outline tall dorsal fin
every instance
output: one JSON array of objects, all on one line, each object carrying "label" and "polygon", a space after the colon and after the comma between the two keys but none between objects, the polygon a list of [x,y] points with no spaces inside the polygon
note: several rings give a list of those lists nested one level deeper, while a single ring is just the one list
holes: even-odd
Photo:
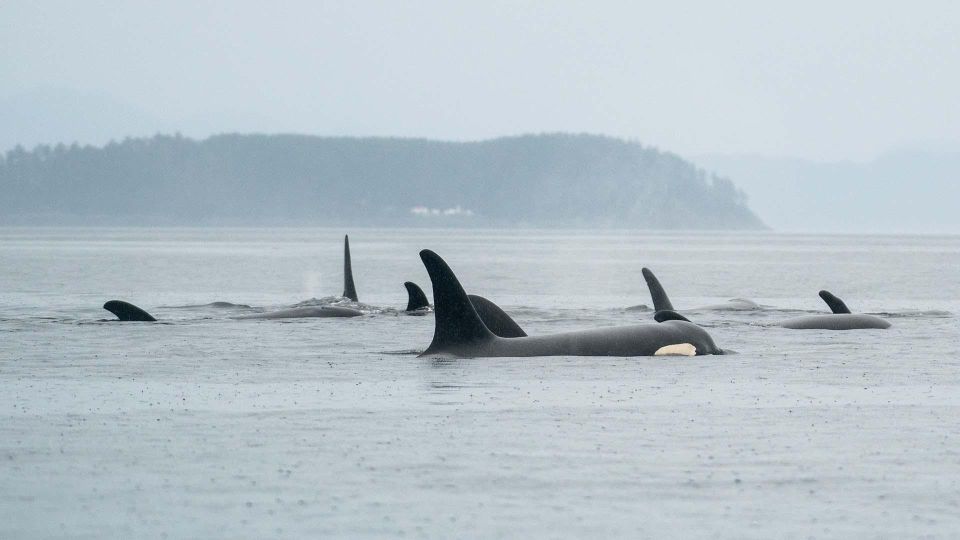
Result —
[{"label": "tall dorsal fin", "polygon": [[110,300],[103,305],[104,309],[109,311],[115,315],[120,321],[130,321],[153,322],[157,320],[154,317],[141,308],[127,302],[119,300]]},{"label": "tall dorsal fin", "polygon": [[445,348],[492,338],[495,337],[484,324],[457,278],[444,260],[431,250],[421,250],[420,255],[432,281],[435,315],[435,332],[431,344],[423,354],[442,352]]},{"label": "tall dorsal fin", "polygon": [[851,312],[843,301],[828,291],[824,290],[820,290],[819,295],[831,309],[834,314],[847,314]]},{"label": "tall dorsal fin", "polygon": [[676,312],[672,310],[663,310],[655,313],[654,318],[657,322],[661,323],[666,321],[675,320],[690,322],[690,320]]},{"label": "tall dorsal fin", "polygon": [[412,282],[405,282],[404,285],[408,293],[408,303],[405,311],[412,311],[425,308],[429,306],[429,301],[422,289],[416,284]]},{"label": "tall dorsal fin", "polygon": [[497,305],[493,302],[483,297],[476,295],[467,295],[484,324],[491,332],[500,337],[508,338],[519,337],[526,337],[527,335],[519,325],[505,312]]},{"label": "tall dorsal fin", "polygon": [[674,308],[662,286],[654,274],[647,268],[642,268],[642,273],[648,286],[654,306],[654,311],[673,311]]},{"label": "tall dorsal fin", "polygon": [[344,291],[342,296],[350,299],[357,303],[358,297],[355,287],[352,273],[352,269],[348,235],[345,235],[344,242]]}]

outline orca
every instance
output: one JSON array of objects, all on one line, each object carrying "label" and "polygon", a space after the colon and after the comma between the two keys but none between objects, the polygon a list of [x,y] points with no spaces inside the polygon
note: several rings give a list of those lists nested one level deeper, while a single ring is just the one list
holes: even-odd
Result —
[{"label": "orca", "polygon": [[779,326],[790,329],[813,329],[836,330],[871,329],[888,329],[892,323],[873,315],[852,313],[842,300],[828,291],[820,290],[819,295],[831,309],[832,314],[811,315],[801,316],[781,322]]},{"label": "orca", "polygon": [[[648,286],[654,305],[654,312],[667,311],[676,311],[661,284],[652,271],[644,266],[642,273]],[[760,305],[748,299],[735,298],[723,303],[704,306],[685,310],[686,311],[744,311],[761,309]]]},{"label": "orca", "polygon": [[[363,315],[363,312],[352,308],[339,306],[311,306],[286,309],[271,312],[254,314],[232,317],[236,319],[270,319],[307,318],[354,317]],[[157,322],[156,318],[141,308],[127,302],[119,300],[112,300],[105,303],[102,307],[117,316],[118,320],[130,322],[130,321]]]},{"label": "orca", "polygon": [[432,281],[435,307],[435,332],[431,344],[420,356],[445,355],[459,357],[603,356],[652,356],[658,354],[723,354],[706,331],[693,323],[673,319],[660,323],[577,331],[544,336],[505,338],[497,336],[486,326],[452,270],[440,256],[429,250],[422,250],[420,256]]},{"label": "orca", "polygon": [[118,320],[123,321],[150,322],[156,322],[157,319],[144,310],[130,303],[120,300],[109,300],[103,306],[104,309],[114,314]]},{"label": "orca", "polygon": [[[528,336],[515,321],[495,303],[479,295],[467,295],[481,319],[488,329],[496,335],[503,338],[522,337]],[[405,282],[404,284],[408,292],[408,304],[405,312],[416,314],[424,314],[430,306],[429,302],[425,294],[419,286],[412,282]]]},{"label": "orca", "polygon": [[[233,318],[240,319],[280,319],[303,318],[345,318],[361,316],[363,312],[352,307],[332,305],[322,305],[320,306],[300,306],[269,312],[239,316]],[[349,235],[344,235],[344,268],[343,272],[344,286],[342,297],[358,303],[358,297],[352,273],[352,266],[349,242]]]},{"label": "orca", "polygon": [[[322,306],[301,306],[269,312],[237,316],[233,319],[278,319],[301,318],[338,318],[355,317],[363,315],[362,311],[350,307],[342,306],[324,305]],[[154,317],[141,308],[120,300],[112,300],[105,303],[103,307],[115,315],[121,321],[157,321]],[[343,297],[358,303],[358,297],[353,277],[348,235],[344,236],[344,286]],[[223,302],[215,302],[207,306],[216,307],[241,306]]]},{"label": "orca", "polygon": [[410,312],[419,311],[424,312],[431,307],[428,299],[422,289],[416,284],[410,281],[403,283],[408,293],[408,303],[405,311]]}]

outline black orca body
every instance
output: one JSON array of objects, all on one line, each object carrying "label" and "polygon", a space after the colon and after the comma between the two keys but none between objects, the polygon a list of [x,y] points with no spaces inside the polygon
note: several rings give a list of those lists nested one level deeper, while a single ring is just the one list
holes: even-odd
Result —
[{"label": "black orca body", "polygon": [[503,338],[492,333],[483,322],[452,270],[438,255],[428,249],[419,253],[432,281],[435,306],[435,333],[432,343],[422,355],[449,355],[461,357],[596,356],[652,356],[665,349],[683,344],[692,349],[691,354],[718,354],[722,353],[705,330],[689,322],[672,320],[663,323],[570,332],[546,336]]},{"label": "black orca body", "polygon": [[[484,324],[492,332],[496,335],[504,338],[523,337],[528,336],[515,321],[495,303],[483,297],[476,295],[467,295]],[[425,294],[419,286],[411,282],[405,282],[404,284],[408,292],[408,304],[405,312],[415,314],[424,314],[430,306],[429,302]]]},{"label": "black orca body", "polygon": [[[663,311],[676,311],[661,284],[652,271],[647,268],[642,268],[642,273],[648,286],[654,305],[654,311],[658,312]],[[686,310],[684,311],[744,311],[760,309],[760,306],[751,300],[736,298],[723,303],[703,306]]]},{"label": "black orca body", "polygon": [[828,291],[822,290],[818,294],[828,305],[832,309],[833,314],[811,315],[798,317],[779,323],[782,327],[792,329],[851,330],[856,329],[887,329],[892,325],[886,320],[867,314],[853,314],[843,301]]},{"label": "black orca body", "polygon": [[121,321],[152,322],[156,322],[155,318],[144,310],[134,305],[124,301],[118,300],[110,300],[103,305],[103,309],[110,311]]}]

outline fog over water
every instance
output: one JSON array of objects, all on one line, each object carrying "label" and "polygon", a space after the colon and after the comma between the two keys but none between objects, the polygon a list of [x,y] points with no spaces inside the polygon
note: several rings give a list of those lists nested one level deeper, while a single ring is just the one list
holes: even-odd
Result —
[{"label": "fog over water", "polygon": [[591,132],[635,139],[686,155],[741,153],[820,160],[868,160],[903,144],[947,142],[954,151],[960,148],[960,69],[960,4],[946,0],[915,2],[808,2],[786,5],[763,2],[552,2],[548,3],[416,1],[292,2],[87,2],[14,0],[0,7],[0,111],[12,116],[61,103],[38,122],[0,122],[0,146],[64,141],[105,142],[111,138],[178,130],[193,137],[225,132],[294,132],[325,135],[386,135],[471,140],[533,132]]}]

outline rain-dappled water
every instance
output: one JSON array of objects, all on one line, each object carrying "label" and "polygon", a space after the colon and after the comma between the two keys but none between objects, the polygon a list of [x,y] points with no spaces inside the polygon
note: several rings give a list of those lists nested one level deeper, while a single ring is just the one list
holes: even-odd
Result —
[{"label": "rain-dappled water", "polygon": [[[446,537],[723,536],[744,537],[957,536],[960,530],[960,237],[808,236],[775,234],[291,229],[0,229],[0,537]],[[432,338],[433,316],[403,316],[408,279],[432,293],[417,251],[430,247],[447,260],[467,290],[497,301],[530,334],[651,321],[652,313],[634,306],[651,303],[640,269],[653,268],[679,310],[744,296],[768,307],[759,311],[686,313],[735,354],[690,358],[549,358],[445,360],[416,357]],[[350,231],[354,273],[365,316],[351,319],[237,320],[233,317],[302,303],[325,303],[342,291],[342,233]],[[888,330],[838,332],[786,330],[773,324],[805,312],[827,311],[816,291],[831,289],[855,311],[883,314],[894,326]],[[112,297],[131,301],[156,315],[160,323],[119,323],[99,307]]]}]

